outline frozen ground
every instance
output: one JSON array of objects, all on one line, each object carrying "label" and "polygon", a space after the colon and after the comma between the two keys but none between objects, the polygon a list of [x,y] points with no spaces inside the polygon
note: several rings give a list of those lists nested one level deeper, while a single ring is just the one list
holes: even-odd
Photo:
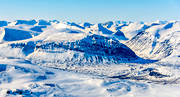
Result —
[{"label": "frozen ground", "polygon": [[134,22],[136,23],[118,21],[95,24],[85,23],[79,24],[66,22],[38,20],[18,20],[13,22],[0,21],[0,96],[3,97],[28,97],[87,97],[162,97],[180,97],[180,50],[180,22],[176,21],[158,21],[150,23]]}]

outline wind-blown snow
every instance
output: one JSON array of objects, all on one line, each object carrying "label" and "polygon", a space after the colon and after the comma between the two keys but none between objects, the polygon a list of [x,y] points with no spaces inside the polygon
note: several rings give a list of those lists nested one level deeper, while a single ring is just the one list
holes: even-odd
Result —
[{"label": "wind-blown snow", "polygon": [[51,21],[41,20],[19,20],[12,22],[0,21],[0,97],[22,96],[38,97],[41,96],[56,97],[54,96],[63,97],[121,97],[119,96],[126,97],[179,97],[180,73],[179,69],[180,63],[180,21],[158,21],[149,23],[139,22],[110,21],[110,22],[96,24],[84,23],[79,24],[67,22],[60,22],[56,20]]}]

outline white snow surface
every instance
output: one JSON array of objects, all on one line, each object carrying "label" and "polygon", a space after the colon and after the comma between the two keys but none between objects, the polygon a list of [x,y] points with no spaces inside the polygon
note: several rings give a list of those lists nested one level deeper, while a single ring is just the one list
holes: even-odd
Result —
[{"label": "white snow surface", "polygon": [[11,22],[0,21],[0,93],[0,97],[180,97],[180,38],[180,21],[158,21],[149,23],[141,22],[127,22],[121,21],[101,23],[97,24],[85,23],[78,24],[69,22],[38,20],[19,20]]}]

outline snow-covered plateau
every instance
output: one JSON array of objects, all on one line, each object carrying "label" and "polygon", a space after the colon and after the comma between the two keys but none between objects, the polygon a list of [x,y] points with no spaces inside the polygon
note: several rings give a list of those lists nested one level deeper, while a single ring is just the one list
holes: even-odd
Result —
[{"label": "snow-covered plateau", "polygon": [[87,22],[81,23],[66,22],[54,20],[50,21],[42,20],[17,20],[12,22],[6,21],[0,21],[0,97],[180,97],[180,25],[180,21],[165,21],[143,22],[108,21],[104,23],[92,24]]}]

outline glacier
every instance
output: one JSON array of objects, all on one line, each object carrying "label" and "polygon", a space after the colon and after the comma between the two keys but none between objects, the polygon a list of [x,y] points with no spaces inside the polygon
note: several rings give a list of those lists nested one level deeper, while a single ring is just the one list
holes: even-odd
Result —
[{"label": "glacier", "polygon": [[82,23],[67,22],[54,20],[18,20],[14,21],[0,21],[0,96],[3,97],[21,96],[36,97],[83,97],[142,97],[151,97],[179,97],[180,95],[179,91],[180,87],[180,40],[180,21],[166,21],[144,22],[109,21],[109,22],[94,24],[86,22]]}]

